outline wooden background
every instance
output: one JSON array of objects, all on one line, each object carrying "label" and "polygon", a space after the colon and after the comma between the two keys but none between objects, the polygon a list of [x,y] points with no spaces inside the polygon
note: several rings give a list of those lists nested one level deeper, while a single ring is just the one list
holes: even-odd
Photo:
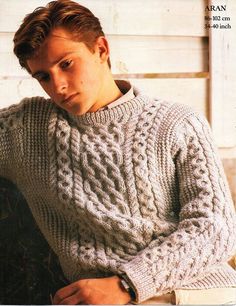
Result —
[{"label": "wooden background", "polygon": [[[128,79],[141,88],[150,95],[173,101],[187,104],[205,115],[211,124],[213,132],[228,178],[234,201],[236,203],[236,72],[236,0],[164,0],[82,0],[78,1],[92,10],[100,19],[109,42],[111,51],[112,71],[116,78]],[[50,304],[49,295],[63,284],[64,280],[56,259],[39,232],[33,220],[24,200],[17,190],[8,182],[0,181],[0,231],[1,235],[0,244],[0,304]],[[26,96],[45,95],[36,81],[20,68],[17,61],[12,52],[12,42],[13,36],[25,14],[40,6],[44,5],[49,1],[41,0],[0,0],[0,108],[17,103]],[[208,15],[226,16],[230,18],[231,29],[205,29],[206,19]],[[210,14],[205,9],[207,4],[222,5],[227,4],[227,11]]]}]

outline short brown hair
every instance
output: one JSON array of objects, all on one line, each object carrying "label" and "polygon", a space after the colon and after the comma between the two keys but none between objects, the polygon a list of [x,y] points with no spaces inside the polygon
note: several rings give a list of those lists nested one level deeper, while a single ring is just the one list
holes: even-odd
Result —
[{"label": "short brown hair", "polygon": [[[14,54],[18,57],[20,65],[30,72],[26,61],[34,56],[39,48],[53,29],[57,27],[63,27],[71,32],[75,39],[85,43],[85,44],[92,53],[97,38],[101,36],[105,36],[98,18],[87,8],[73,1],[67,0],[50,1],[45,7],[39,7],[25,17],[21,25],[15,34],[13,41],[14,43]],[[111,67],[110,59],[108,57],[108,65]]]}]

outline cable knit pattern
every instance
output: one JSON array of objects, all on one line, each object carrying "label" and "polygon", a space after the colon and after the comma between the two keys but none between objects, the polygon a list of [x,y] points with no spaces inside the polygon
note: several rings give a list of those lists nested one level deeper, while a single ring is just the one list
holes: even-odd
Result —
[{"label": "cable knit pattern", "polygon": [[10,179],[17,184],[24,195],[40,228],[51,246],[58,255],[66,277],[72,282],[81,278],[104,277],[125,272],[136,292],[138,302],[180,288],[200,289],[205,288],[236,286],[236,272],[225,263],[234,250],[236,233],[235,213],[223,169],[214,144],[209,126],[205,118],[186,106],[157,100],[151,100],[135,90],[136,98],[115,107],[76,117],[55,106],[51,101],[38,97],[24,100],[18,105],[0,111],[0,175]]}]

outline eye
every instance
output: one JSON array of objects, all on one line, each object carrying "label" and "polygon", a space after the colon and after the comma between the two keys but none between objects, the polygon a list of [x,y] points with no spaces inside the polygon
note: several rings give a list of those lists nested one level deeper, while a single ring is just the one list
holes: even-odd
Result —
[{"label": "eye", "polygon": [[72,64],[72,60],[67,60],[63,61],[60,65],[60,66],[62,69],[66,69],[70,67]]},{"label": "eye", "polygon": [[49,81],[50,77],[49,74],[45,73],[40,73],[36,75],[35,74],[34,78],[37,79],[38,82],[45,82]]},{"label": "eye", "polygon": [[47,82],[49,79],[50,78],[48,74],[44,75],[43,75],[39,81],[42,82]]}]

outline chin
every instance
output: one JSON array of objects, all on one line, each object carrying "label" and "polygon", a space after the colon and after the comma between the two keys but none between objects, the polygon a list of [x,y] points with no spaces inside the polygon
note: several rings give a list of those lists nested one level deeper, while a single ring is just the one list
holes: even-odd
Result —
[{"label": "chin", "polygon": [[80,116],[85,114],[89,111],[85,108],[81,108],[81,107],[77,105],[78,106],[71,107],[73,108],[66,110],[69,112],[73,114],[73,115]]},{"label": "chin", "polygon": [[78,112],[74,111],[76,112],[72,112],[73,114],[77,116],[81,116],[85,114],[87,112],[76,111]]},{"label": "chin", "polygon": [[93,103],[86,102],[80,103],[77,102],[76,104],[74,101],[74,103],[69,106],[70,107],[64,108],[68,111],[67,112],[74,114],[73,115],[79,116],[83,115],[87,113],[94,112],[97,110]]}]

